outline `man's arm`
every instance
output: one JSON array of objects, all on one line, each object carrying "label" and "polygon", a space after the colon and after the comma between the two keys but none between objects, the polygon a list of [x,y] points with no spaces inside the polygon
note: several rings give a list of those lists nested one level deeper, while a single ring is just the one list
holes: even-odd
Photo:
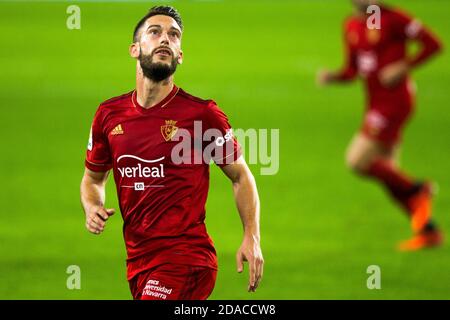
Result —
[{"label": "man's arm", "polygon": [[[408,58],[408,64],[410,68],[416,67],[426,62],[432,57],[442,50],[442,44],[438,37],[434,34],[427,28],[421,26],[419,22],[414,22],[410,25],[409,29],[413,29],[410,32],[413,39],[419,44],[420,48],[419,52],[415,56]],[[418,28],[417,34],[414,33],[414,28]],[[413,27],[416,23],[418,27]]]},{"label": "man's arm", "polygon": [[442,46],[441,42],[436,35],[435,35],[428,29],[419,22],[403,16],[399,16],[399,22],[402,35],[406,37],[409,40],[418,43],[420,49],[416,54],[403,60],[398,61],[384,67],[380,72],[380,82],[387,87],[391,87],[395,85],[400,81],[412,70],[426,62],[442,50]]},{"label": "man's arm", "polygon": [[323,70],[319,70],[316,81],[318,85],[323,86],[333,83],[344,82],[348,82],[352,81],[356,78],[357,74],[357,63],[356,52],[349,43],[347,37],[347,31],[344,34],[345,58],[345,62],[343,67],[339,70],[335,71]]},{"label": "man's arm", "polygon": [[102,172],[96,172],[86,168],[81,183],[80,190],[82,207],[83,207],[86,217],[86,227],[88,231],[94,234],[99,234],[104,231],[105,224],[109,217],[114,214],[115,210],[113,209],[104,209],[105,195],[105,187],[109,172],[110,171]]},{"label": "man's arm", "polygon": [[244,229],[244,236],[243,241],[236,255],[237,270],[240,274],[244,269],[243,262],[248,260],[249,266],[249,280],[248,291],[254,292],[258,286],[263,274],[263,266],[264,262],[260,245],[260,231],[259,218],[260,204],[255,179],[242,156],[232,164],[222,167],[223,171],[232,182],[235,200]]}]

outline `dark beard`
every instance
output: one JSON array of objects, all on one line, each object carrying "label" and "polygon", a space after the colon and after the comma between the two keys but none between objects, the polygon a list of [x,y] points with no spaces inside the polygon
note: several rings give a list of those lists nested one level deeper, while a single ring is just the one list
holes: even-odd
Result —
[{"label": "dark beard", "polygon": [[169,65],[165,63],[157,62],[158,63],[153,62],[153,53],[149,55],[143,55],[141,50],[139,58],[140,65],[143,72],[144,76],[155,82],[160,82],[166,79],[175,73],[177,66],[177,59],[178,58],[174,57]]}]

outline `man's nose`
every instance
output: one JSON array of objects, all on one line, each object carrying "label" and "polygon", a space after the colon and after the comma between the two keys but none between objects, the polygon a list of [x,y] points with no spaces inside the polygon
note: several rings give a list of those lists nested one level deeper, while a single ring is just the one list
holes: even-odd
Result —
[{"label": "man's nose", "polygon": [[167,33],[163,32],[160,39],[160,44],[170,45],[169,44],[169,38]]}]

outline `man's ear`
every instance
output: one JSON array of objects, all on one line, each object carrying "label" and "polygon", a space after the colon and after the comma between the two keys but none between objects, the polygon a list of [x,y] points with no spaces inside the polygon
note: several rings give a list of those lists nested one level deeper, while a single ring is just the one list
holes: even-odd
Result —
[{"label": "man's ear", "polygon": [[133,58],[138,59],[140,55],[140,48],[139,43],[135,42],[130,45],[129,50],[130,56]]},{"label": "man's ear", "polygon": [[178,62],[179,65],[181,65],[183,61],[183,52],[184,51],[180,50],[177,62]]}]

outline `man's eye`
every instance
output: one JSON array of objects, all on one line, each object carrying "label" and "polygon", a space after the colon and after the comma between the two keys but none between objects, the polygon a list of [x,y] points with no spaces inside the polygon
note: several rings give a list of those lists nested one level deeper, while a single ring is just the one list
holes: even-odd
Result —
[{"label": "man's eye", "polygon": [[154,29],[152,30],[150,30],[150,34],[154,35],[157,34],[158,34],[158,30]]},{"label": "man's eye", "polygon": [[180,35],[176,32],[172,32],[171,31],[170,36],[178,38],[179,36]]}]

